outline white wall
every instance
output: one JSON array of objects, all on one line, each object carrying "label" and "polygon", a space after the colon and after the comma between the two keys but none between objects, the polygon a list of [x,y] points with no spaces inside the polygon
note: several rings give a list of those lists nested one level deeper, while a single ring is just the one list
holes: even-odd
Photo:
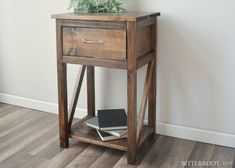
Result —
[{"label": "white wall", "polygon": [[[233,65],[235,61],[233,48],[235,43],[235,1],[231,0],[224,1],[220,0],[180,0],[176,1],[164,0],[132,0],[131,8],[146,11],[160,11],[163,15],[159,18],[158,41],[158,85],[157,132],[163,134],[235,147],[235,128],[234,124],[235,96],[235,69]],[[0,101],[7,102],[24,106],[52,112],[56,112],[57,94],[56,72],[55,27],[54,20],[50,19],[50,15],[54,13],[66,12],[67,0],[38,1],[26,0],[17,1],[11,0],[0,0]],[[126,107],[126,72],[122,71],[97,68],[96,73],[96,94],[97,108],[105,108]],[[69,89],[70,93],[76,76],[77,66],[69,66]],[[86,89],[84,83],[78,107],[84,112],[86,108]],[[138,93],[140,97],[143,85],[144,67],[138,75],[139,79]]]},{"label": "white wall", "polygon": [[[159,19],[158,54],[159,61],[158,78],[158,111],[157,120],[164,123],[173,124],[179,126],[190,127],[205,130],[214,131],[222,133],[235,134],[235,127],[234,123],[235,113],[235,93],[235,68],[234,64],[235,60],[234,54],[235,34],[235,1],[211,0],[206,1],[202,0],[180,0],[176,1],[168,0],[151,0],[143,1],[139,0],[137,3],[140,10],[155,11],[161,11],[162,15]],[[193,137],[195,135],[188,135]]]}]

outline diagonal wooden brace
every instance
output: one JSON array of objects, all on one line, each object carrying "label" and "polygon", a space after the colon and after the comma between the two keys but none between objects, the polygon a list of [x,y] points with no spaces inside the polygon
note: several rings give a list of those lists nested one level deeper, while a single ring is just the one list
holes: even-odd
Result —
[{"label": "diagonal wooden brace", "polygon": [[70,106],[69,107],[69,113],[70,115],[68,125],[68,130],[70,131],[72,124],[76,108],[78,99],[79,97],[80,92],[82,84],[83,78],[84,78],[84,74],[86,69],[86,67],[84,64],[79,70],[77,79],[74,90]]},{"label": "diagonal wooden brace", "polygon": [[136,135],[137,143],[141,142],[140,141],[141,131],[143,127],[143,123],[146,109],[147,100],[149,92],[151,82],[152,78],[151,79],[154,67],[154,61],[152,61],[152,62],[148,64],[148,66],[145,78],[143,94],[142,96],[140,110],[138,117],[137,128],[137,133]]}]

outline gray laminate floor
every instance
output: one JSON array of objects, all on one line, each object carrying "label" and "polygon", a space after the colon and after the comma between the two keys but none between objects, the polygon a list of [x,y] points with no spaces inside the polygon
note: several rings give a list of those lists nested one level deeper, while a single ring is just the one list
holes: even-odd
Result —
[{"label": "gray laminate floor", "polygon": [[159,168],[204,167],[211,167],[235,168],[235,164],[233,164],[235,152],[235,149],[226,147],[175,138],[163,136],[156,136],[156,140],[153,142],[153,146],[145,156],[142,161],[138,166],[133,166],[127,165],[125,153],[120,151],[74,141],[70,140],[70,148],[63,150],[59,148],[58,133],[58,124],[56,115],[47,113],[6,104],[0,103],[0,168],[64,168],[62,167],[71,168],[85,168],[89,167],[94,168],[132,168],[136,167],[141,168],[146,168],[150,167]]}]

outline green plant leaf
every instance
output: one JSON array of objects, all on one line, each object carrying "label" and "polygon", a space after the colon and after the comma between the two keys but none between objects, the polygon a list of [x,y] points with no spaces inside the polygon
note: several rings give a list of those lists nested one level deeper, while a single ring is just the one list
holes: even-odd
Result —
[{"label": "green plant leaf", "polygon": [[120,6],[124,4],[129,0],[70,0],[69,8],[71,9],[72,8],[75,10],[87,10],[93,12],[107,12],[116,13],[124,11],[125,9]]}]

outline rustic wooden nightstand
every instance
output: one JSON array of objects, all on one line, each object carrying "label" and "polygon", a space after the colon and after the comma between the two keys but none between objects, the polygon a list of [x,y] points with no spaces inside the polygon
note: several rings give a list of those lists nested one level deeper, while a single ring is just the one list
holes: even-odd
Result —
[{"label": "rustic wooden nightstand", "polygon": [[[160,13],[127,12],[125,13],[112,14],[102,13],[85,13],[77,14],[71,13],[54,15],[51,17],[56,19],[57,41],[57,59],[58,81],[59,117],[60,141],[60,147],[65,148],[69,146],[69,137],[82,141],[94,144],[117,149],[127,151],[128,164],[135,164],[136,160],[137,151],[146,140],[152,137],[155,133],[156,103],[156,39],[157,17]],[[95,84],[94,69],[95,66],[123,69],[127,69],[127,75],[128,119],[128,137],[125,139],[102,142],[96,132],[84,124],[84,121],[90,117],[95,115],[95,91],[94,82]],[[88,113],[86,117],[77,123],[72,124],[77,102],[81,87],[84,73],[87,68],[87,89]],[[66,66],[68,63],[73,64],[79,64],[83,65],[77,82],[75,87],[75,91],[72,98],[72,102],[68,110],[67,93],[67,77]],[[137,69],[148,64],[145,80],[143,93],[140,110],[137,118]],[[148,125],[143,124],[145,109],[148,102]]]}]

